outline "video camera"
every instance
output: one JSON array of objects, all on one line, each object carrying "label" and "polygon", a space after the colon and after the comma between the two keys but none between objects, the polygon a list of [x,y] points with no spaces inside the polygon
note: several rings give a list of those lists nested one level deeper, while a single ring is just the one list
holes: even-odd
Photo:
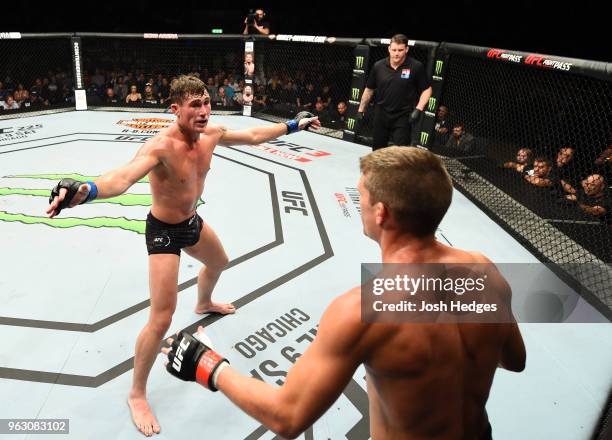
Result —
[{"label": "video camera", "polygon": [[255,21],[256,15],[254,10],[252,8],[250,11],[249,9],[249,14],[247,15],[247,19],[246,24],[251,25],[253,25]]}]

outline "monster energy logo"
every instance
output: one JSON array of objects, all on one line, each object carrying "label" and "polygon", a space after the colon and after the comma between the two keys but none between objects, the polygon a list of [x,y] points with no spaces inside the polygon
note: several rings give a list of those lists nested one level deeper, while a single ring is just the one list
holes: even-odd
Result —
[{"label": "monster energy logo", "polygon": [[444,62],[441,60],[437,60],[436,62],[435,71],[435,75],[439,77],[442,71]]},{"label": "monster energy logo", "polygon": [[347,121],[347,126],[348,130],[353,130],[355,126],[355,122],[356,122],[354,118],[348,118]]},{"label": "monster energy logo", "polygon": [[421,132],[420,137],[421,145],[426,145],[428,140],[429,134],[426,132]]},{"label": "monster energy logo", "polygon": [[432,97],[430,97],[428,103],[428,110],[431,112],[433,112],[436,106],[436,98]]},{"label": "monster energy logo", "polygon": [[355,59],[355,69],[360,70],[362,70],[364,65],[365,57],[363,56],[356,56]]},{"label": "monster energy logo", "polygon": [[359,88],[352,88],[352,100],[354,100],[354,101],[358,100],[360,91]]},{"label": "monster energy logo", "polygon": [[[125,217],[115,217],[105,216],[88,218],[74,217],[49,218],[45,216],[35,216],[19,213],[12,213],[0,210],[0,222],[15,222],[29,225],[36,224],[41,224],[56,228],[70,228],[82,226],[94,228],[116,228],[134,232],[138,234],[145,234],[145,220],[129,219]],[[105,204],[125,206],[141,206],[148,207],[152,205],[152,196],[148,194],[137,194],[128,193],[106,199],[96,199],[91,203],[98,204]],[[70,178],[81,181],[94,180],[99,176],[85,176],[80,174],[72,173],[70,174],[33,174],[1,176],[5,179],[18,178],[18,179],[51,180],[55,181],[64,178]],[[50,194],[50,189],[19,188],[15,187],[0,187],[0,197],[9,196],[27,196],[48,199]],[[137,181],[141,183],[148,183],[148,177]],[[201,200],[197,204],[203,204]]]}]

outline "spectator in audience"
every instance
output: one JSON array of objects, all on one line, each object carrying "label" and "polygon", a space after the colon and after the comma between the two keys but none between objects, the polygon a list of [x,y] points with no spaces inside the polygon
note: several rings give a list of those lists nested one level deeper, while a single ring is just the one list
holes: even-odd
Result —
[{"label": "spectator in audience", "polygon": [[121,75],[116,78],[116,80],[112,82],[112,86],[114,91],[115,96],[122,100],[125,100],[125,98],[128,94],[128,87],[125,80],[125,76]]},{"label": "spectator in audience", "polygon": [[320,123],[325,126],[329,126],[330,124],[330,119],[328,111],[325,108],[322,101],[318,100],[315,104],[315,105],[314,109],[312,113],[316,116],[318,116]]},{"label": "spectator in audience", "polygon": [[145,88],[143,100],[144,103],[152,105],[156,105],[160,103],[159,102],[153,92],[153,88],[152,83],[146,83]]},{"label": "spectator in audience", "polygon": [[552,173],[552,178],[555,190],[559,191],[559,194],[575,194],[578,180],[578,171],[575,166],[575,162],[574,157],[575,153],[575,149],[571,147],[564,147],[558,151],[555,163],[555,167]]},{"label": "spectator in audience", "polygon": [[449,112],[447,106],[441,105],[438,109],[436,116],[435,127],[434,142],[434,146],[444,146],[448,142],[449,136],[449,129],[450,123],[448,119]]},{"label": "spectator in audience", "polygon": [[546,187],[550,188],[553,184],[551,177],[552,167],[551,161],[543,157],[539,157],[534,160],[533,170],[524,175],[524,179],[529,183],[535,186],[540,187]]},{"label": "spectator in audience", "polygon": [[36,78],[34,85],[30,88],[30,93],[36,92],[39,96],[42,96],[42,93],[43,83],[41,78]]},{"label": "spectator in audience", "polygon": [[159,88],[158,94],[160,102],[161,103],[163,104],[170,100],[170,87],[168,79],[164,76],[161,80],[161,84]]},{"label": "spectator in audience", "polygon": [[67,86],[69,85],[64,85],[62,86],[61,95],[61,102],[67,103],[74,104],[75,102],[74,90],[70,90],[72,89]]},{"label": "spectator in audience", "polygon": [[6,97],[9,93],[8,90],[5,89],[4,86],[3,82],[0,81],[0,102],[5,102],[6,98]]},{"label": "spectator in audience", "polygon": [[86,91],[88,104],[95,105],[99,105],[103,102],[103,98],[100,94],[104,95],[104,91],[100,89],[98,85],[92,82]]},{"label": "spectator in audience", "polygon": [[298,95],[295,89],[295,87],[292,81],[288,80],[284,85],[282,90],[280,94],[280,100],[288,104],[292,109],[296,109],[298,106]]},{"label": "spectator in audience", "polygon": [[[231,88],[232,88],[234,93],[238,93],[242,91],[242,86],[240,81],[232,74],[231,73],[228,77],[228,83]],[[244,84],[244,82],[241,83]]]},{"label": "spectator in audience", "polygon": [[233,88],[230,84],[230,82],[229,78],[225,78],[223,81],[224,95],[227,96],[230,100],[233,99],[233,96],[235,92]]},{"label": "spectator in audience", "polygon": [[29,99],[29,94],[28,90],[25,89],[22,83],[18,83],[17,89],[14,93],[14,97],[15,101],[17,101],[19,105],[22,105],[25,101]]},{"label": "spectator in audience", "polygon": [[322,102],[325,109],[328,110],[330,105],[331,105],[332,99],[332,94],[330,86],[328,84],[324,84],[321,91],[320,97]]},{"label": "spectator in audience", "polygon": [[141,94],[144,93],[144,89],[146,84],[144,73],[140,72],[137,76],[136,84],[137,88],[137,92]]},{"label": "spectator in audience", "polygon": [[218,84],[215,83],[215,78],[211,76],[212,77],[208,77],[206,85],[207,85],[207,89],[210,96],[211,102],[213,102],[216,100],[218,88]]},{"label": "spectator in audience", "polygon": [[119,103],[119,99],[115,94],[114,90],[112,87],[108,87],[107,86],[106,91],[105,103],[110,104],[117,104]]},{"label": "spectator in audience", "polygon": [[314,107],[317,100],[317,96],[313,82],[308,82],[306,86],[298,96],[298,107],[303,110],[311,111]]},{"label": "spectator in audience", "polygon": [[142,102],[142,95],[138,92],[138,88],[137,85],[131,85],[130,88],[130,93],[126,96],[125,100],[126,104],[134,104]]},{"label": "spectator in audience", "polygon": [[331,124],[330,124],[333,128],[340,129],[344,127],[347,117],[346,113],[347,109],[347,105],[344,101],[340,101],[336,107],[336,112],[331,114]]},{"label": "spectator in audience", "polygon": [[41,98],[45,100],[46,101],[51,103],[51,99],[49,87],[49,79],[45,77],[45,78],[42,79],[42,85],[40,93]]},{"label": "spectator in audience", "polygon": [[525,173],[532,169],[532,165],[533,153],[531,149],[527,148],[520,148],[517,152],[515,161],[505,162],[501,167],[508,169],[512,169],[520,173]]},{"label": "spectator in audience", "polygon": [[457,123],[453,125],[452,134],[449,138],[445,146],[446,148],[467,153],[471,152],[473,146],[474,138],[471,134],[466,132],[462,123]]},{"label": "spectator in audience", "polygon": [[224,107],[231,107],[232,105],[232,99],[228,97],[226,93],[226,89],[224,86],[220,86],[217,91],[217,96],[213,104],[217,106]]},{"label": "spectator in audience", "polygon": [[100,69],[96,68],[94,74],[91,78],[91,82],[99,86],[100,87],[104,86],[106,82],[105,76],[104,75]]},{"label": "spectator in audience", "polygon": [[4,110],[16,110],[20,108],[19,104],[15,101],[13,96],[9,94],[10,95],[6,95],[6,97],[4,101],[2,106]]},{"label": "spectator in audience", "polygon": [[251,12],[245,17],[244,24],[245,26],[243,32],[244,35],[268,35],[270,32],[270,25],[267,19],[265,19],[265,13],[262,9],[258,9],[253,12]]},{"label": "spectator in audience", "polygon": [[257,87],[254,99],[255,109],[256,111],[260,111],[266,109],[268,104],[268,98],[265,90],[265,86],[263,84],[259,84]]},{"label": "spectator in audience", "polygon": [[48,98],[51,104],[53,104],[59,101],[60,93],[60,89],[56,81],[55,75],[52,75],[47,85],[48,94]]},{"label": "spectator in audience", "polygon": [[267,83],[268,86],[277,86],[281,87],[282,85],[282,83],[279,77],[277,72],[273,72],[271,77],[270,78]]},{"label": "spectator in audience", "polygon": [[276,104],[282,101],[282,96],[283,92],[281,88],[280,82],[275,82],[271,83],[268,89],[268,96],[270,103],[275,104]]},{"label": "spectator in audience", "polygon": [[612,145],[610,145],[599,155],[597,159],[595,159],[594,164],[597,166],[601,166],[607,163],[608,163],[612,162]]},{"label": "spectator in audience", "polygon": [[579,208],[584,212],[588,214],[596,217],[601,220],[609,223],[611,218],[611,200],[610,191],[603,176],[597,174],[589,175],[589,176],[581,182],[581,190],[576,192],[576,194],[568,194],[566,198],[577,203]]},{"label": "spectator in audience", "polygon": [[594,171],[604,176],[605,180],[608,182],[612,182],[612,145],[610,145],[595,159],[594,164]]},{"label": "spectator in audience", "polygon": [[[151,84],[152,93],[155,99],[159,102],[158,96],[159,88],[153,77],[150,77],[148,83],[149,84]],[[145,84],[145,88],[146,90],[146,86]]]},{"label": "spectator in audience", "polygon": [[43,99],[40,95],[35,89],[30,92],[30,96],[29,100],[25,101],[23,105],[24,108],[34,109],[37,108],[41,108],[49,105],[49,102]]}]

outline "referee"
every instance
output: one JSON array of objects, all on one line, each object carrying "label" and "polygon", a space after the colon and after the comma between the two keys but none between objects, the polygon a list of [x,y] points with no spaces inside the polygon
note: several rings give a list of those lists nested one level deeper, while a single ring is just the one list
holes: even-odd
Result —
[{"label": "referee", "polygon": [[390,56],[375,63],[370,73],[358,110],[361,118],[376,89],[376,102],[374,119],[373,150],[387,147],[390,137],[394,145],[410,145],[412,124],[418,121],[432,93],[432,88],[426,74],[425,69],[422,63],[412,58],[407,58],[408,50],[408,38],[402,34],[396,34],[391,39],[388,50]]}]

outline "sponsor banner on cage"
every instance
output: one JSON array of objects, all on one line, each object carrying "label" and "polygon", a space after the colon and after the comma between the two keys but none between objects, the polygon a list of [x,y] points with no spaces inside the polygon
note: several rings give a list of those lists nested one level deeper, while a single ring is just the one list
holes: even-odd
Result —
[{"label": "sponsor banner on cage", "polygon": [[[389,38],[381,38],[380,40],[380,44],[383,45],[390,45],[391,41],[391,39]],[[415,46],[416,44],[416,40],[408,40],[408,46]]]},{"label": "sponsor banner on cage", "polygon": [[584,286],[570,286],[557,276],[559,269],[585,280],[596,274],[609,282],[610,267],[591,264],[548,265],[539,263],[510,264],[458,263],[434,264],[362,264],[361,302],[362,306],[362,321],[371,323],[514,323],[608,322],[605,316],[585,300],[589,293]]},{"label": "sponsor banner on cage", "polygon": [[82,65],[81,48],[81,42],[80,38],[72,38],[71,42],[73,61],[73,67],[75,79],[75,89],[83,89],[82,71],[83,71]]},{"label": "sponsor banner on cage", "polygon": [[566,71],[570,71],[574,63],[556,59],[548,56],[537,54],[519,54],[499,49],[492,48],[487,51],[486,56],[487,58],[502,61],[534,66],[539,68]]},{"label": "sponsor banner on cage", "polygon": [[76,110],[87,110],[87,106],[86,91],[82,89],[75,89],[75,106]]},{"label": "sponsor banner on cage", "polygon": [[442,81],[443,79],[442,74],[444,66],[444,60],[439,59],[435,61],[434,69],[434,73],[431,78],[435,81]]},{"label": "sponsor banner on cage", "polygon": [[143,36],[144,39],[171,39],[175,40],[179,38],[178,34],[166,33],[160,33],[162,34],[154,33],[144,33]]},{"label": "sponsor banner on cage", "polygon": [[274,36],[269,37],[274,38],[278,41],[301,42],[322,44],[325,43],[334,43],[337,39],[334,37],[319,36],[297,35],[288,35],[281,34]]}]

